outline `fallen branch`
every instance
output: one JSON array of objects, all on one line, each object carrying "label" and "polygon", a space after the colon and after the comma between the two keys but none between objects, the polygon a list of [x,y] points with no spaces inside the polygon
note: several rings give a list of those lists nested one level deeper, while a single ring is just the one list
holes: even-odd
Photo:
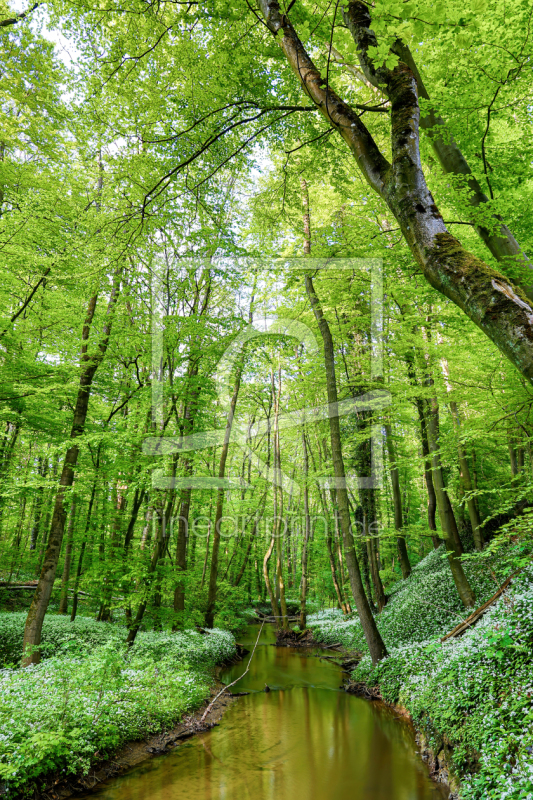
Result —
[{"label": "fallen branch", "polygon": [[207,707],[204,713],[201,718],[200,722],[203,723],[206,717],[216,701],[229,688],[234,685],[244,677],[248,673],[262,630],[265,623],[263,622],[260,629],[249,660],[246,670],[235,680],[226,686],[217,694],[213,700]]},{"label": "fallen branch", "polygon": [[513,578],[518,573],[516,573],[507,578],[506,580],[495,594],[490,599],[447,634],[440,639],[442,643],[450,638],[453,638],[459,635],[476,622],[488,609],[500,597],[510,584]]}]

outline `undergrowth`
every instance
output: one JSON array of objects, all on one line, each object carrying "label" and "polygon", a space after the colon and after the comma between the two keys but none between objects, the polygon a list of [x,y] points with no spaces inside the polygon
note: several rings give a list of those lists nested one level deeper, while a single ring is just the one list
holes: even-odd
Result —
[{"label": "undergrowth", "polygon": [[[11,797],[28,794],[41,786],[45,777],[55,772],[60,776],[87,771],[92,763],[126,742],[155,733],[178,722],[184,713],[197,708],[208,695],[214,666],[235,653],[234,637],[227,631],[214,630],[204,635],[192,630],[174,634],[151,632],[140,632],[134,646],[128,650],[124,644],[126,629],[81,618],[71,625],[66,618],[47,618],[43,638],[47,657],[39,664],[25,669],[7,668],[0,670],[0,786]],[[4,657],[18,655],[24,614],[0,615],[0,638]]]}]

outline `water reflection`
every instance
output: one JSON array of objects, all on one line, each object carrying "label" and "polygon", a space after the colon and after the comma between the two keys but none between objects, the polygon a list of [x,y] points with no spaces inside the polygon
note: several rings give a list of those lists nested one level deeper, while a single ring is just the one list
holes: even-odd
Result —
[{"label": "water reflection", "polygon": [[[171,754],[151,761],[101,788],[96,795],[106,800],[268,800],[440,800],[447,795],[429,780],[426,769],[416,752],[410,728],[387,709],[339,691],[340,675],[338,668],[303,651],[272,647],[268,642],[273,633],[266,631],[256,651],[249,674],[234,689],[252,692],[238,700],[229,708],[219,727],[184,744]],[[222,679],[228,683],[243,671],[242,663],[225,672]],[[256,640],[251,630],[245,642],[248,647]],[[273,689],[268,693],[261,691],[266,683]]]}]

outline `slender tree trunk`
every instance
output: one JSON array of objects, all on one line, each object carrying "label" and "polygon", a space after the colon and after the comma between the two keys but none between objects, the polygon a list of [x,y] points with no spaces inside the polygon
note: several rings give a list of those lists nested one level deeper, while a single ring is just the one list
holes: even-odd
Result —
[{"label": "slender tree trunk", "polygon": [[[179,572],[179,578],[174,593],[173,607],[175,613],[180,613],[185,611],[185,589],[184,574],[187,568],[186,552],[187,550],[187,540],[189,533],[189,519],[192,489],[190,487],[183,490],[181,497],[175,560],[176,568]],[[188,458],[185,468],[185,476],[192,476],[192,460]]]},{"label": "slender tree trunk", "polygon": [[76,518],[76,495],[74,495],[71,503],[70,516],[67,532],[67,538],[66,542],[64,567],[62,577],[61,589],[59,607],[59,614],[67,614],[68,610],[68,585],[70,573],[74,535],[74,531]]},{"label": "slender tree trunk", "polygon": [[134,620],[130,627],[126,640],[127,645],[132,646],[139,630],[149,601],[151,585],[155,576],[159,560],[166,551],[167,544],[168,528],[163,514],[161,519],[158,523],[158,536],[145,580],[145,595],[139,606]]},{"label": "slender tree trunk", "polygon": [[244,575],[255,540],[256,535],[259,522],[259,518],[256,513],[253,526],[246,551],[239,571],[233,583],[235,587],[239,586]]},{"label": "slender tree trunk", "polygon": [[153,507],[150,505],[147,510],[145,516],[145,522],[141,536],[140,549],[143,551],[150,540],[150,534],[152,523]]},{"label": "slender tree trunk", "polygon": [[[214,620],[217,589],[218,566],[221,532],[220,527],[223,514],[224,500],[224,488],[219,488],[217,494],[217,501],[213,534],[213,540],[207,606],[205,617],[205,626],[211,629],[214,625]],[[243,356],[238,366],[228,415],[226,423],[225,434],[219,464],[218,476],[222,481],[225,477],[225,471],[231,433],[240,387],[243,364]]]},{"label": "slender tree trunk", "polygon": [[[274,410],[275,414],[274,431],[274,503],[274,521],[276,556],[276,570],[277,586],[279,590],[279,601],[281,613],[281,617],[278,621],[278,627],[288,631],[288,619],[282,563],[282,553],[281,526],[283,521],[283,496],[280,441],[278,424],[281,392],[281,363],[278,370],[278,392],[273,391],[275,402]],[[283,534],[287,526],[283,525]]]},{"label": "slender tree trunk", "polygon": [[305,630],[307,626],[307,615],[306,610],[307,590],[308,549],[311,525],[309,506],[309,497],[308,480],[309,466],[305,427],[302,427],[302,434],[303,460],[303,471],[304,483],[303,492],[304,514],[304,526],[301,557],[301,568],[300,599],[300,613],[299,626],[301,631]]},{"label": "slender tree trunk", "polygon": [[124,540],[124,554],[126,559],[133,537],[133,536],[140,509],[144,500],[146,493],[145,489],[137,487],[134,495],[130,517]]},{"label": "slender tree trunk", "polygon": [[[34,521],[31,533],[30,542],[30,550],[33,551],[36,549],[42,515],[44,496],[44,486],[41,486],[37,491],[37,497],[35,511]],[[48,457],[41,457],[39,460],[39,474],[44,481],[48,470]]]},{"label": "slender tree trunk", "polygon": [[81,354],[82,370],[70,437],[74,442],[68,449],[65,456],[58,489],[55,500],[48,542],[40,577],[27,617],[24,634],[22,667],[41,661],[39,648],[43,623],[53,587],[64,531],[66,514],[64,504],[65,497],[73,483],[79,450],[76,440],[83,434],[88,409],[90,393],[94,376],[106,352],[110,336],[112,321],[120,287],[120,270],[115,273],[114,283],[103,328],[103,336],[94,355],[89,355],[87,350],[90,328],[96,306],[97,296],[93,296],[89,302],[88,311],[83,330]]},{"label": "slender tree trunk", "polygon": [[[426,405],[423,397],[417,394],[415,398],[419,421],[422,452],[424,463],[424,477],[428,499],[428,526],[432,534],[432,541],[435,550],[443,543],[437,533],[436,519],[437,501],[432,471],[431,457],[428,440],[427,422],[426,413]],[[418,387],[418,382],[415,370],[414,359],[414,352],[406,354],[405,361],[410,384],[414,387]],[[399,307],[403,317],[405,313],[405,307]],[[412,333],[416,333],[416,325]]]},{"label": "slender tree trunk", "polygon": [[[326,494],[324,490],[323,494],[318,481],[316,484],[318,494],[321,501],[324,516],[327,526],[325,533],[326,548],[332,576],[332,580],[339,608],[346,614],[350,612],[345,601],[341,585],[339,583],[333,545],[333,537],[331,525],[329,523],[329,515],[327,507]],[[330,486],[330,497],[332,510],[333,526],[333,530],[338,529],[339,521],[335,489]]]},{"label": "slender tree trunk", "polygon": [[345,555],[352,592],[373,663],[375,664],[387,655],[387,650],[379,632],[366,597],[354,545],[353,534],[351,526],[339,424],[338,410],[338,398],[336,381],[333,340],[329,326],[325,318],[311,278],[306,275],[305,280],[306,291],[323,340],[328,400],[330,412],[329,420],[332,455],[341,528],[344,544]]},{"label": "slender tree trunk", "polygon": [[71,616],[69,621],[74,622],[77,614],[79,585],[80,579],[82,573],[84,556],[91,523],[91,518],[93,506],[95,500],[98,477],[98,470],[100,454],[99,448],[96,466],[96,470],[93,482],[85,523],[85,527],[80,549],[75,580]]},{"label": "slender tree trunk", "polygon": [[104,579],[104,590],[102,603],[97,618],[100,621],[109,621],[111,618],[111,606],[113,593],[120,571],[121,565],[119,565],[120,551],[120,538],[123,520],[127,504],[127,497],[126,492],[130,481],[128,477],[127,484],[123,485],[119,476],[116,481],[116,502],[109,543],[109,547],[107,551],[107,573]]},{"label": "slender tree trunk", "polygon": [[395,527],[399,534],[397,538],[398,553],[403,579],[408,578],[411,573],[411,568],[405,538],[401,533],[403,526],[403,514],[399,475],[396,459],[391,423],[385,423],[386,442],[389,459],[389,465],[392,489]]},{"label": "slender tree trunk", "polygon": [[468,581],[461,562],[462,549],[457,546],[458,533],[454,515],[445,486],[440,459],[438,437],[438,407],[435,395],[428,402],[427,428],[429,449],[432,455],[433,467],[433,478],[441,520],[441,524],[450,567],[456,588],[465,607],[472,607],[475,603],[475,595]]},{"label": "slender tree trunk", "polygon": [[[53,507],[54,494],[52,489],[48,494],[45,502],[46,514],[43,526],[43,531],[39,553],[35,571],[36,575],[40,575],[42,564],[46,550],[48,538],[48,534],[50,527],[50,523]],[[58,456],[53,463],[51,477],[53,482],[57,479],[57,475],[60,459]]]},{"label": "slender tree trunk", "polygon": [[334,555],[332,543],[332,535],[329,526],[326,535],[326,545],[332,578],[333,584],[339,607],[343,611],[343,615],[349,613],[345,603],[337,575]]},{"label": "slender tree trunk", "polygon": [[263,560],[263,575],[268,596],[271,604],[272,614],[277,622],[280,617],[280,613],[275,591],[270,580],[269,573],[269,563],[275,544],[275,538],[273,534],[270,540],[269,547],[268,547]]},{"label": "slender tree trunk", "polygon": [[465,450],[460,438],[460,416],[458,407],[454,401],[450,401],[450,409],[455,422],[456,428],[458,435],[458,456],[460,471],[460,475],[462,486],[466,495],[466,503],[474,541],[475,548],[479,551],[483,550],[484,546],[484,538],[481,528],[481,524],[473,492],[473,487],[471,475]]},{"label": "slender tree trunk", "polygon": [[[440,430],[438,402],[435,393],[425,401],[428,443],[432,459],[432,473],[442,530],[446,532],[447,537],[454,540],[456,552],[463,554],[463,548],[459,535],[454,512],[446,487],[440,452]],[[428,378],[429,384],[433,384],[432,378]]]}]

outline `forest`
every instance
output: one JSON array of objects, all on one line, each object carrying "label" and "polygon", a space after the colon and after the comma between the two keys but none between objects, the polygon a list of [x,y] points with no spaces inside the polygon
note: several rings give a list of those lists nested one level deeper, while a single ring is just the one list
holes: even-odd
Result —
[{"label": "forest", "polygon": [[[533,200],[533,6],[523,0],[344,0],[0,0],[0,796],[11,798],[85,797],[97,783],[100,797],[169,798],[139,773],[106,769],[131,742],[148,742],[142,757],[176,746],[172,797],[217,800],[228,797],[327,800],[533,800],[533,225],[528,216]],[[302,749],[262,761],[276,730],[289,741],[293,725]],[[312,772],[322,758],[331,783]],[[253,723],[254,736],[231,738]]]}]

